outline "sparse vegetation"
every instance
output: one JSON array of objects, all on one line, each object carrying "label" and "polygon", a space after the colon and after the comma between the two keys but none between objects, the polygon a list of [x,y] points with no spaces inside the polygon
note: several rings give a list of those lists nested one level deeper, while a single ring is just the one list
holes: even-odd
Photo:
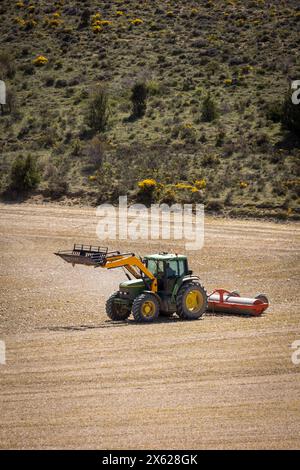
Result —
[{"label": "sparse vegetation", "polygon": [[[114,200],[117,194],[128,193],[133,200],[141,197],[138,181],[154,179],[158,185],[153,194],[158,202],[170,200],[195,202],[201,200],[206,205],[213,200],[219,201],[219,211],[232,214],[275,215],[289,211],[288,218],[299,218],[299,186],[285,183],[299,179],[299,105],[292,108],[289,99],[284,100],[288,77],[300,78],[300,56],[293,53],[298,40],[297,31],[299,12],[294,3],[271,2],[226,2],[186,1],[168,2],[163,7],[158,0],[153,0],[141,9],[138,1],[98,3],[94,0],[77,4],[59,2],[51,7],[43,0],[36,4],[23,2],[21,7],[5,0],[5,15],[0,25],[2,48],[0,56],[0,79],[5,80],[8,91],[7,104],[0,115],[1,191],[9,184],[11,163],[19,153],[31,154],[62,172],[68,187],[57,192],[83,194],[87,201]],[[55,179],[42,173],[39,189],[53,187]],[[206,188],[197,189],[194,182],[205,179]],[[189,186],[195,189],[178,189],[177,184]],[[245,182],[249,185],[242,189],[239,182]],[[282,51],[278,57],[278,40]],[[239,47],[234,46],[238,35]]]}]

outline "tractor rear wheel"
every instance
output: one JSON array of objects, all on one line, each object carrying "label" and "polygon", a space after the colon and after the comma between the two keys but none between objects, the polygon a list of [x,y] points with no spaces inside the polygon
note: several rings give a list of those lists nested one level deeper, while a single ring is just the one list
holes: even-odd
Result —
[{"label": "tractor rear wheel", "polygon": [[106,303],[106,311],[107,315],[111,320],[116,321],[121,321],[126,320],[129,316],[131,312],[130,306],[128,306],[125,304],[119,303],[115,301],[119,298],[119,292],[114,292],[108,299]]},{"label": "tractor rear wheel", "polygon": [[176,299],[177,311],[178,316],[183,319],[192,320],[200,318],[204,313],[207,307],[207,295],[205,289],[198,283],[193,282],[189,282],[184,284],[180,289]]},{"label": "tractor rear wheel", "polygon": [[132,312],[134,317],[137,322],[151,322],[158,318],[159,312],[159,303],[157,299],[154,294],[148,293],[143,293],[136,297],[133,303]]}]

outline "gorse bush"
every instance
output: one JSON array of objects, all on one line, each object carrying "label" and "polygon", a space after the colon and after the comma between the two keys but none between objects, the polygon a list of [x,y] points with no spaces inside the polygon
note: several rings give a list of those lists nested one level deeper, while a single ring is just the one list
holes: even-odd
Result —
[{"label": "gorse bush", "polygon": [[38,170],[36,160],[29,154],[25,159],[21,154],[16,158],[13,164],[11,169],[10,180],[10,189],[14,190],[18,192],[23,192],[32,190],[36,188],[40,181],[40,174]]},{"label": "gorse bush", "polygon": [[42,55],[37,56],[35,59],[33,59],[32,63],[37,66],[47,65],[46,64],[48,63],[48,59],[44,56]]},{"label": "gorse bush", "polygon": [[107,128],[109,116],[109,106],[108,93],[105,87],[99,86],[92,90],[88,104],[86,118],[86,123],[93,131],[98,132],[104,132]]},{"label": "gorse bush", "polygon": [[144,116],[144,115],[146,111],[147,104],[148,90],[147,86],[145,82],[138,82],[133,86],[132,91],[131,97],[132,105],[132,115],[137,118]]},{"label": "gorse bush", "polygon": [[157,188],[157,181],[151,178],[148,178],[138,182],[138,190],[137,197],[138,201],[144,204],[148,205],[154,202],[155,200],[155,195]]}]

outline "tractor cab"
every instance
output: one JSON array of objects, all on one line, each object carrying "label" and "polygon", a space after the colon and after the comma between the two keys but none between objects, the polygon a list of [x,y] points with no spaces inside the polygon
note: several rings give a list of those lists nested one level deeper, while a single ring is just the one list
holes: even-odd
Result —
[{"label": "tractor cab", "polygon": [[183,278],[183,277],[191,274],[188,268],[188,264],[186,256],[182,255],[173,254],[165,253],[158,253],[160,254],[149,255],[145,257],[144,262],[149,271],[157,278],[158,286],[158,293],[163,291],[170,294],[173,292],[174,287],[178,280]]}]

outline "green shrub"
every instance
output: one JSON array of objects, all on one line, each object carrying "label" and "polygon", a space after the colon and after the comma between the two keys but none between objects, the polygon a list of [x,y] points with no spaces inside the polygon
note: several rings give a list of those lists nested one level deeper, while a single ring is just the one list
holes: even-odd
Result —
[{"label": "green shrub", "polygon": [[211,93],[208,93],[203,102],[202,107],[202,113],[201,118],[203,122],[211,122],[215,120],[218,116],[218,112],[217,107],[213,99],[210,94]]},{"label": "green shrub", "polygon": [[217,199],[210,199],[205,205],[205,210],[207,210],[209,212],[221,212],[224,207],[224,206],[223,202]]},{"label": "green shrub", "polygon": [[4,51],[0,53],[0,79],[13,78],[15,74],[16,71],[14,62],[9,53],[5,51]]},{"label": "green shrub", "polygon": [[81,15],[80,22],[78,26],[78,30],[79,29],[87,28],[90,25],[90,21],[91,13],[89,9],[87,8],[86,8],[82,11]]},{"label": "green shrub", "polygon": [[14,190],[18,192],[23,192],[32,190],[36,188],[40,181],[40,176],[39,172],[37,168],[37,164],[36,160],[30,154],[25,158],[21,155],[18,156],[13,163],[11,170],[10,179],[10,189]]},{"label": "green shrub", "polygon": [[98,132],[104,132],[107,128],[109,116],[109,103],[107,90],[102,86],[96,86],[91,93],[90,98],[88,104],[86,118],[86,123],[93,131]]},{"label": "green shrub", "polygon": [[132,105],[132,113],[133,117],[138,118],[139,118],[145,115],[147,105],[148,89],[146,83],[142,82],[138,82],[133,86],[132,91],[131,97]]},{"label": "green shrub", "polygon": [[271,102],[267,108],[267,112],[266,113],[267,119],[271,120],[272,122],[277,123],[281,122],[282,118],[282,113],[283,109],[282,103],[278,102],[273,102],[272,104]]},{"label": "green shrub", "polygon": [[282,110],[281,122],[283,127],[284,128],[297,135],[299,135],[300,131],[300,104],[294,104],[292,101],[292,93],[288,92],[283,103]]}]

